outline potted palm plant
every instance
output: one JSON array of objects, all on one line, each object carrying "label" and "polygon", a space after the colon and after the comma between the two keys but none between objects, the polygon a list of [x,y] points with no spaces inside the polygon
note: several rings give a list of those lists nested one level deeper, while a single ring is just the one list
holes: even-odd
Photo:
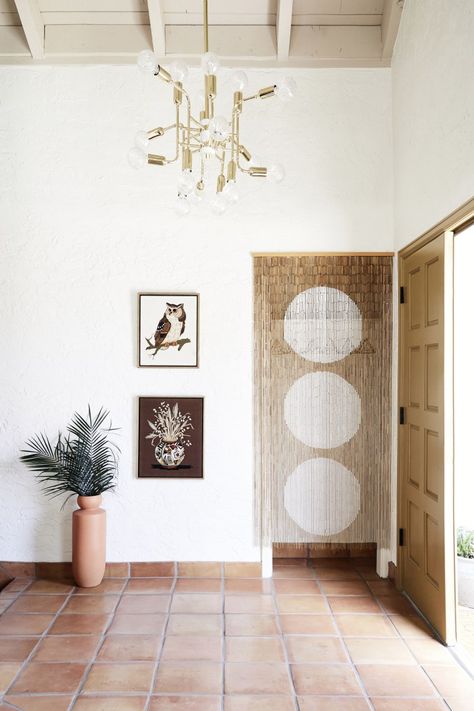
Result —
[{"label": "potted palm plant", "polygon": [[470,608],[474,608],[474,531],[469,531],[463,528],[459,528],[457,532],[457,542],[458,600],[459,604]]},{"label": "potted palm plant", "polygon": [[109,433],[116,430],[104,424],[110,413],[102,407],[94,417],[89,406],[87,417],[75,412],[64,437],[60,432],[54,445],[45,434],[34,435],[27,443],[20,460],[35,473],[46,495],[52,498],[66,494],[64,505],[69,498],[76,495],[79,509],[73,512],[72,535],[73,548],[72,563],[73,575],[79,587],[93,587],[101,583],[105,570],[106,536],[106,513],[100,506],[103,492],[115,489],[117,472],[117,446],[109,440]]}]

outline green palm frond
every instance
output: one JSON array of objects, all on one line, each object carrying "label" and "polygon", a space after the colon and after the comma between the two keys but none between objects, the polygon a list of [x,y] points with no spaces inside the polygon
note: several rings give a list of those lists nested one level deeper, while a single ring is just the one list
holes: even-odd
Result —
[{"label": "green palm frond", "polygon": [[46,495],[52,498],[65,494],[87,496],[97,495],[115,488],[118,462],[116,453],[120,451],[114,442],[109,441],[108,435],[117,430],[104,424],[110,413],[102,407],[94,417],[89,406],[86,418],[76,412],[67,428],[68,433],[65,437],[59,432],[56,444],[53,445],[45,434],[38,434],[28,440],[20,460],[35,473]]}]

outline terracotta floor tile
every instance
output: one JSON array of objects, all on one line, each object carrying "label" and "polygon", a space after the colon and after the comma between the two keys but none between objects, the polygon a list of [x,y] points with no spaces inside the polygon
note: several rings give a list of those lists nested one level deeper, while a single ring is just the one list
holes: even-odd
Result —
[{"label": "terracotta floor tile", "polygon": [[306,696],[298,696],[298,702],[300,711],[368,711],[369,707],[368,703],[364,698],[333,696],[328,697]]},{"label": "terracotta floor tile", "polygon": [[15,598],[14,597],[10,597],[4,596],[5,597],[0,597],[0,615],[4,612],[9,608],[11,607],[15,600]]},{"label": "terracotta floor tile", "polygon": [[136,594],[145,593],[151,594],[158,593],[169,593],[173,586],[173,578],[138,578],[134,579],[130,579],[125,588],[125,593],[132,593]]},{"label": "terracotta floor tile", "polygon": [[170,614],[167,630],[167,634],[172,635],[220,635],[222,632],[222,616],[215,614]]},{"label": "terracotta floor tile", "polygon": [[142,662],[131,662],[127,664],[114,664],[108,663],[94,664],[88,674],[85,684],[83,688],[85,692],[148,692],[150,688],[154,671],[154,664]]},{"label": "terracotta floor tile", "polygon": [[403,596],[398,594],[396,595],[387,595],[379,596],[377,599],[379,603],[387,614],[397,614],[407,616],[417,614],[411,603]]},{"label": "terracotta floor tile", "polygon": [[276,593],[281,594],[320,594],[320,587],[315,579],[275,579],[273,582]]},{"label": "terracotta floor tile", "polygon": [[433,638],[433,634],[429,628],[419,616],[411,616],[407,617],[399,615],[394,615],[389,617],[400,635],[405,638]]},{"label": "terracotta floor tile", "polygon": [[152,613],[164,613],[168,612],[171,598],[167,595],[123,595],[117,608],[117,613],[147,614]]},{"label": "terracotta floor tile", "polygon": [[378,580],[371,580],[367,581],[367,584],[374,595],[379,596],[387,595],[391,595],[395,596],[399,594],[394,584],[391,580],[385,579],[380,579]]},{"label": "terracotta floor tile", "polygon": [[21,663],[6,662],[2,662],[0,665],[0,694],[3,694],[7,689],[22,666]]},{"label": "terracotta floor tile", "polygon": [[257,578],[261,577],[262,569],[261,563],[259,562],[252,563],[248,562],[241,563],[237,562],[224,563],[224,577],[229,578]]},{"label": "terracotta floor tile", "polygon": [[[379,698],[370,698],[375,710],[376,711],[447,711],[446,707],[441,700],[435,699],[423,699],[411,698],[406,699],[398,698],[387,699]],[[471,700],[471,706],[466,707],[466,711],[472,711],[472,698]]]},{"label": "terracotta floor tile", "polygon": [[179,578],[176,583],[175,592],[180,593],[214,593],[221,592],[222,587],[222,583],[220,579]]},{"label": "terracotta floor tile", "polygon": [[221,711],[221,696],[158,696],[152,697],[149,709],[149,711],[183,711]]},{"label": "terracotta floor tile", "polygon": [[100,637],[95,635],[82,635],[80,636],[47,636],[41,642],[34,656],[34,662],[50,662],[54,661],[63,662],[70,662],[91,661],[98,647]]},{"label": "terracotta floor tile", "polygon": [[448,697],[447,696],[445,700],[449,707],[450,711],[472,711],[473,703],[471,694],[466,696]]},{"label": "terracotta floor tile", "polygon": [[225,668],[225,694],[258,694],[263,693],[272,694],[290,694],[291,690],[288,672],[287,665],[282,663],[226,663]]},{"label": "terracotta floor tile", "polygon": [[350,580],[360,581],[360,577],[358,573],[354,569],[350,568],[345,569],[331,568],[315,568],[315,574],[318,581],[330,580],[333,581],[352,581]]},{"label": "terracotta floor tile", "polygon": [[435,692],[433,687],[426,675],[420,667],[408,665],[383,665],[379,664],[375,665],[357,665],[357,669],[369,696],[398,696],[402,697],[419,696],[434,696]]},{"label": "terracotta floor tile", "polygon": [[340,662],[347,663],[349,660],[342,644],[340,640],[334,637],[314,636],[287,636],[285,639],[289,661],[293,663],[327,662],[325,663]]},{"label": "terracotta floor tile", "polygon": [[353,560],[347,557],[318,557],[314,556],[311,560],[311,566],[317,569],[323,568],[324,569],[333,569],[354,570],[355,568]]},{"label": "terracotta floor tile", "polygon": [[314,570],[308,567],[298,566],[283,566],[279,567],[275,567],[273,570],[273,579],[315,579],[315,575]]},{"label": "terracotta floor tile", "polygon": [[320,613],[327,613],[330,611],[325,598],[323,595],[277,595],[277,605],[280,613],[309,613],[313,614]]},{"label": "terracotta floor tile", "polygon": [[112,613],[115,609],[120,598],[118,595],[77,595],[70,598],[63,611],[66,614],[74,613],[91,614],[103,614]]},{"label": "terracotta floor tile", "polygon": [[264,614],[271,614],[275,612],[275,608],[272,595],[225,595],[225,613]]},{"label": "terracotta floor tile", "polygon": [[372,597],[344,596],[330,596],[328,599],[329,605],[334,613],[365,613],[382,614],[382,609]]},{"label": "terracotta floor tile", "polygon": [[76,587],[73,594],[75,595],[114,594],[118,594],[122,592],[126,583],[125,579],[104,578],[104,579],[100,585],[94,587],[86,588]]},{"label": "terracotta floor tile", "polygon": [[344,614],[340,615],[335,615],[336,622],[343,636],[370,637],[398,637],[395,630],[388,619],[381,615],[357,614]]},{"label": "terracotta floor tile", "polygon": [[130,577],[175,577],[176,573],[176,564],[173,562],[132,562],[130,565]]},{"label": "terracotta floor tile", "polygon": [[464,670],[458,666],[424,665],[424,669],[438,690],[441,696],[445,697],[450,696],[466,696],[470,695],[474,700],[474,682]]},{"label": "terracotta floor tile", "polygon": [[213,661],[217,662],[222,660],[222,638],[219,636],[175,635],[166,637],[161,656],[161,661]]},{"label": "terracotta floor tile", "polygon": [[107,635],[97,657],[98,661],[120,662],[129,661],[153,661],[157,659],[161,644],[161,637],[150,635]]},{"label": "terracotta floor tile", "polygon": [[10,608],[10,612],[15,613],[56,613],[66,601],[66,597],[63,595],[44,595],[34,594],[32,595],[21,595],[13,604]]},{"label": "terracotta floor tile", "polygon": [[225,711],[294,711],[295,707],[291,696],[265,695],[252,696],[246,695],[226,695],[224,698],[224,707]]},{"label": "terracotta floor tile", "polygon": [[376,570],[369,566],[355,566],[355,568],[360,575],[366,580],[371,580],[376,581],[381,579],[376,572]]},{"label": "terracotta floor tile", "polygon": [[139,614],[117,613],[114,618],[109,630],[109,634],[139,634],[160,635],[163,633],[166,620],[166,614]]},{"label": "terracotta floor tile", "polygon": [[218,562],[182,562],[178,564],[178,576],[181,577],[216,578],[221,578],[223,566]]},{"label": "terracotta floor tile", "polygon": [[344,640],[354,664],[416,664],[416,660],[407,647],[404,641],[399,639],[375,638],[365,638],[348,637]]},{"label": "terracotta floor tile", "polygon": [[161,662],[157,674],[155,684],[154,693],[177,693],[220,694],[222,691],[222,665],[210,662],[174,662]]},{"label": "terracotta floor tile", "polygon": [[39,640],[39,637],[33,638],[7,636],[0,638],[0,662],[6,662],[25,661]]},{"label": "terracotta floor tile", "polygon": [[18,592],[24,591],[27,588],[34,582],[31,578],[22,578],[18,577],[13,580],[3,589],[2,594]]},{"label": "terracotta floor tile", "polygon": [[218,594],[188,593],[174,593],[171,608],[172,613],[203,613],[218,614],[223,612],[223,599],[222,595]]},{"label": "terracotta floor tile", "polygon": [[21,696],[9,695],[4,699],[23,711],[68,711],[72,698],[71,696],[60,695],[26,696]]},{"label": "terracotta floor tile", "polygon": [[15,614],[8,611],[0,617],[0,635],[41,635],[51,623],[54,618],[54,615],[38,614]]},{"label": "terracotta floor tile", "polygon": [[74,706],[74,711],[143,711],[147,700],[147,696],[137,697],[119,697],[107,696],[109,697],[80,696]]},{"label": "terracotta floor tile", "polygon": [[356,677],[349,664],[292,664],[291,667],[295,688],[298,695],[361,695],[362,691]]},{"label": "terracotta floor tile", "polygon": [[247,578],[236,579],[230,578],[224,580],[225,586],[225,593],[230,594],[228,593],[267,594],[271,594],[272,590],[272,583],[270,579],[253,579]]},{"label": "terracotta floor tile", "polygon": [[365,582],[356,580],[352,581],[331,581],[320,581],[320,587],[322,592],[327,595],[357,595],[368,596],[370,595],[370,591]]},{"label": "terracotta floor tile", "polygon": [[239,637],[228,637],[226,640],[226,662],[284,662],[285,658],[283,646],[279,637],[253,637],[249,636]]},{"label": "terracotta floor tile", "polygon": [[456,663],[453,656],[446,647],[435,639],[430,639],[426,638],[422,639],[415,639],[411,638],[406,640],[406,643],[417,660],[419,664],[440,664],[455,665]]},{"label": "terracotta floor tile", "polygon": [[109,615],[79,614],[60,614],[54,623],[48,634],[54,635],[83,634],[101,634],[105,629],[111,619]]},{"label": "terracotta floor tile", "polygon": [[28,594],[36,593],[43,594],[69,594],[74,589],[72,585],[60,581],[42,580],[35,580],[27,589]]},{"label": "terracotta floor tile", "polygon": [[296,614],[282,614],[280,617],[280,623],[284,634],[301,634],[324,635],[331,635],[338,634],[332,616],[322,614],[318,615],[304,614],[300,615]]},{"label": "terracotta floor tile", "polygon": [[279,631],[276,623],[276,619],[274,615],[258,615],[236,614],[227,614],[225,617],[225,631],[226,635],[233,636],[237,635],[264,636],[278,635]]},{"label": "terracotta floor tile", "polygon": [[30,662],[23,670],[11,689],[10,692],[15,694],[22,693],[74,693],[77,689],[81,681],[83,675],[86,668],[86,664],[72,663],[52,663]]}]

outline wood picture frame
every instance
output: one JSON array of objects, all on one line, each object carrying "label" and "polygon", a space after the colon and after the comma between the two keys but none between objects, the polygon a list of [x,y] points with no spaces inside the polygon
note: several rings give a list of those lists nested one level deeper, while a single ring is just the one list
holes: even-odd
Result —
[{"label": "wood picture frame", "polygon": [[199,295],[195,293],[143,292],[138,294],[138,367],[199,367]]}]

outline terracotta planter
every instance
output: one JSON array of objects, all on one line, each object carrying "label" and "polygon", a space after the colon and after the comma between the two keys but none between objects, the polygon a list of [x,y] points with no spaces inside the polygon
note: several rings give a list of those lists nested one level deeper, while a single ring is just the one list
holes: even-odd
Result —
[{"label": "terracotta planter", "polygon": [[73,548],[72,561],[73,574],[76,584],[80,587],[94,587],[100,584],[104,576],[106,555],[106,512],[100,506],[103,497],[98,496],[77,496],[77,503],[80,508],[73,512],[72,525],[72,544]]}]

